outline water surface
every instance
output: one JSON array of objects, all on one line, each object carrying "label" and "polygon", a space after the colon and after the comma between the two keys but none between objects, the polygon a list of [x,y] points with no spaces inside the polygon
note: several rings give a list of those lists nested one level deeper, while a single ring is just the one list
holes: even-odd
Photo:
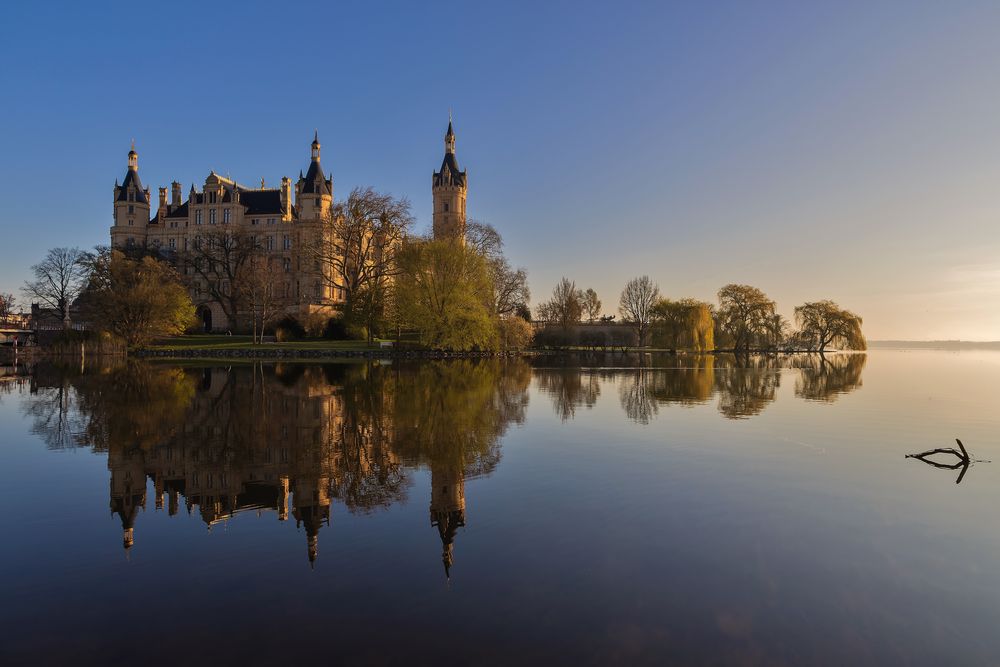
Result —
[{"label": "water surface", "polygon": [[[866,355],[756,359],[743,368],[726,359],[610,356],[395,364],[164,365],[142,364],[0,368],[0,530],[0,658],[5,664],[46,663],[242,664],[316,660],[321,664],[691,664],[995,664],[1000,654],[1000,409],[1000,352],[875,351]],[[903,455],[951,444],[959,436],[979,461],[964,471],[935,468]]]}]

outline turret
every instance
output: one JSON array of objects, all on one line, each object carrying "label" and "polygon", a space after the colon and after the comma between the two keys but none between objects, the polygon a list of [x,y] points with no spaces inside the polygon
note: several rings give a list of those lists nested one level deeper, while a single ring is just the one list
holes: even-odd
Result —
[{"label": "turret", "polygon": [[299,180],[296,185],[296,205],[298,209],[298,218],[305,220],[317,219],[327,216],[332,205],[333,187],[332,177],[327,180],[320,163],[320,157],[321,145],[318,139],[318,130],[311,145],[311,160],[309,168],[304,176],[300,173]]},{"label": "turret", "polygon": [[145,244],[147,226],[150,220],[150,201],[148,188],[144,188],[139,177],[137,163],[138,155],[133,144],[128,154],[128,165],[125,178],[120,186],[116,184],[114,191],[114,226],[111,231],[112,245],[118,247]]},{"label": "turret", "polygon": [[433,234],[435,239],[455,239],[465,243],[467,179],[465,171],[460,170],[455,153],[455,136],[450,118],[445,138],[445,153],[440,171],[434,172],[432,184],[433,202]]}]

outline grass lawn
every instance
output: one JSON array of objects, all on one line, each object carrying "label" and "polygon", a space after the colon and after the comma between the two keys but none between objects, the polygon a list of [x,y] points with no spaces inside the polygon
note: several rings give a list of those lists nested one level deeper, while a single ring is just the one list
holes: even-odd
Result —
[{"label": "grass lawn", "polygon": [[371,345],[364,341],[305,340],[280,343],[273,343],[253,344],[251,336],[239,335],[228,336],[222,335],[198,334],[159,339],[147,347],[153,350],[173,350],[192,349],[215,350],[244,349],[265,349],[304,350],[321,349],[355,350],[378,349],[378,344]]}]

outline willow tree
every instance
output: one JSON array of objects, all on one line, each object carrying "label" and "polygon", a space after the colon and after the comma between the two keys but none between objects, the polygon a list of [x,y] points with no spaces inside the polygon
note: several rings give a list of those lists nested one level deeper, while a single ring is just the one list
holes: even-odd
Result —
[{"label": "willow tree", "polygon": [[828,346],[835,345],[854,350],[865,350],[867,346],[862,331],[862,318],[850,311],[842,308],[831,300],[824,300],[816,302],[808,302],[795,308],[795,318],[800,327],[800,336],[811,343],[811,346],[822,354]]},{"label": "willow tree", "polygon": [[749,354],[750,347],[757,341],[767,338],[773,326],[775,311],[775,302],[759,289],[748,285],[729,284],[719,290],[718,295],[720,305],[717,315],[721,331],[732,339],[734,351],[738,354]]},{"label": "willow tree", "polygon": [[699,352],[708,352],[714,348],[714,324],[711,305],[692,299],[683,299],[676,301],[661,299],[653,306],[653,321],[652,328],[657,344],[674,350],[683,348],[692,349]]},{"label": "willow tree", "polygon": [[421,240],[404,244],[397,254],[398,273],[394,291],[396,315],[401,326],[419,331],[422,344],[435,349],[462,350],[480,349],[495,350],[499,343],[497,320],[492,310],[493,288],[486,259],[476,250],[451,240]]}]

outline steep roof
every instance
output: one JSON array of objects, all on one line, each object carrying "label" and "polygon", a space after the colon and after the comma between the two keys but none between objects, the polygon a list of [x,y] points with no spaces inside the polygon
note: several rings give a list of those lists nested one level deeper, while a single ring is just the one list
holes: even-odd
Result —
[{"label": "steep roof", "polygon": [[[239,187],[239,204],[246,208],[246,215],[264,215],[268,214],[281,215],[282,211],[280,190],[274,189],[263,190],[247,189]],[[203,193],[194,193],[189,199],[166,215],[167,218],[187,218],[189,214],[189,205],[203,203]],[[226,194],[223,199],[223,203],[232,201],[231,193],[227,190]]]},{"label": "steep roof", "polygon": [[446,152],[442,164],[440,171],[434,173],[433,182],[434,186],[450,185],[465,186],[466,182],[466,172],[460,170],[454,153]]},{"label": "steep roof", "polygon": [[128,186],[133,185],[136,190],[136,195],[135,202],[142,203],[149,203],[147,199],[146,194],[138,174],[137,170],[131,168],[127,170],[126,176],[120,188],[117,201],[127,201]]},{"label": "steep roof", "polygon": [[327,180],[318,159],[312,161],[306,174],[300,181],[302,184],[300,192],[304,194],[315,194],[328,195],[332,194]]},{"label": "steep roof", "polygon": [[186,202],[174,209],[165,216],[168,218],[187,218],[189,214],[189,209],[188,202]]},{"label": "steep roof", "polygon": [[241,188],[240,193],[239,203],[246,207],[246,215],[252,215],[273,214],[280,215],[282,212],[280,190],[275,189],[261,190],[245,190]]}]

